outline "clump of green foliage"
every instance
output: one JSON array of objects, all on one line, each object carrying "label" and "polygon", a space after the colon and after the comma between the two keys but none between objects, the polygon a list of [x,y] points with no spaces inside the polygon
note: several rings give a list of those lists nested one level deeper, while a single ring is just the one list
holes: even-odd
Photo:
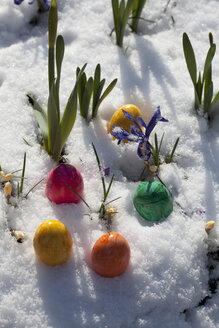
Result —
[{"label": "clump of green foliage", "polygon": [[[59,88],[60,84],[61,68],[64,55],[65,45],[62,35],[57,35],[58,15],[57,13],[56,0],[52,0],[49,12],[48,23],[48,42],[49,46],[48,55],[48,69],[49,91],[47,113],[32,95],[28,95],[29,100],[33,107],[35,116],[38,122],[41,132],[43,140],[43,145],[48,154],[58,163],[60,160],[62,151],[68,137],[74,125],[77,111],[77,86],[86,65],[85,64],[78,75],[76,82],[67,102],[62,118],[60,116]],[[56,65],[56,78],[55,75],[55,63]]]},{"label": "clump of green foliage", "polygon": [[197,66],[194,51],[189,38],[185,32],[183,35],[183,46],[184,54],[187,66],[194,88],[194,93],[195,97],[194,106],[196,111],[199,112],[202,108],[203,114],[210,118],[211,110],[216,104],[219,100],[219,92],[213,97],[213,92],[212,69],[212,61],[214,57],[216,50],[216,45],[213,41],[212,33],[209,33],[209,41],[210,45],[205,61],[203,73],[199,72],[197,75]]},{"label": "clump of green foliage", "polygon": [[128,23],[129,17],[132,10],[133,6],[135,0],[127,0],[127,4],[124,0],[118,1],[120,0],[111,0],[112,7],[113,13],[114,24],[114,28],[116,36],[116,45],[117,45],[122,48],[123,46],[123,40],[125,32],[125,29]]},{"label": "clump of green foliage", "polygon": [[131,22],[130,26],[133,32],[136,33],[138,32],[138,28],[139,20],[140,20],[142,11],[146,3],[146,0],[135,0],[132,9],[132,13]]},{"label": "clump of green foliage", "polygon": [[[78,83],[78,93],[80,112],[81,116],[85,118],[89,122],[89,108],[92,96],[91,120],[97,116],[98,109],[101,103],[113,89],[117,83],[117,79],[114,79],[105,90],[102,95],[103,88],[105,83],[105,79],[101,79],[101,68],[100,64],[97,64],[94,75],[94,77],[87,78],[86,74],[87,73],[83,72],[80,79]],[[78,79],[81,70],[78,66],[76,73]]]}]

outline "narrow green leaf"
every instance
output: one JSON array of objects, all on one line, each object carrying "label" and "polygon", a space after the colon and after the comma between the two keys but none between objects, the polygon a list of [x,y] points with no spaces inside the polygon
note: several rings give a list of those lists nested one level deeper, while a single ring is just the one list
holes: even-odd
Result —
[{"label": "narrow green leaf", "polygon": [[[123,40],[124,35],[126,26],[128,22],[129,17],[133,6],[134,0],[128,0],[126,6],[124,10],[123,18],[121,24],[121,31],[120,31],[122,39]],[[122,42],[123,44],[123,41]]]},{"label": "narrow green leaf", "polygon": [[96,110],[95,109],[99,101],[105,82],[105,79],[104,79],[102,80],[101,80],[96,91],[95,96],[93,92],[93,95],[92,111],[92,117],[94,117],[94,114]]},{"label": "narrow green leaf", "polygon": [[59,95],[59,91],[61,72],[61,68],[64,55],[65,47],[65,45],[63,37],[60,35],[58,35],[56,42],[56,62],[57,74],[56,87],[56,91],[55,95],[56,105],[58,113],[59,123],[60,121],[60,114]]},{"label": "narrow green leaf", "polygon": [[106,191],[105,180],[103,174],[102,168],[100,162],[99,157],[97,153],[96,149],[93,143],[92,142],[92,146],[94,151],[98,166],[101,177],[103,188],[104,197],[105,199]]},{"label": "narrow green leaf", "polygon": [[91,210],[90,206],[88,204],[76,191],[77,190],[74,190],[71,186],[67,185],[66,186],[79,197],[89,209],[90,210]]},{"label": "narrow green leaf", "polygon": [[218,91],[214,98],[211,104],[211,108],[213,108],[219,100],[219,93]]},{"label": "narrow green leaf", "polygon": [[54,48],[56,37],[57,32],[58,18],[56,3],[56,0],[52,0],[51,3],[49,11],[48,20],[48,36],[49,48]]},{"label": "narrow green leaf", "polygon": [[62,147],[63,147],[74,125],[75,119],[76,119],[77,107],[77,93],[78,81],[80,80],[81,76],[82,75],[87,64],[85,64],[82,68],[79,73],[74,87],[71,93],[66,106],[60,125],[61,133],[61,143]]},{"label": "narrow green leaf", "polygon": [[161,147],[163,142],[164,134],[166,133],[163,133],[161,139],[158,150],[159,155],[160,153]]},{"label": "narrow green leaf", "polygon": [[197,72],[197,68],[196,61],[194,51],[188,36],[186,33],[183,33],[183,46],[184,54],[188,70],[194,86],[196,85]]},{"label": "narrow green leaf", "polygon": [[28,99],[34,110],[34,114],[36,118],[39,125],[42,136],[44,141],[45,148],[47,151],[48,145],[48,127],[47,116],[43,108],[42,107],[36,100],[32,95],[27,95]]},{"label": "narrow green leaf", "polygon": [[95,96],[100,82],[101,74],[101,68],[100,64],[97,64],[96,68],[95,69],[94,77],[93,86],[93,92],[95,98]]},{"label": "narrow green leaf", "polygon": [[195,108],[198,110],[201,104],[202,100],[203,82],[202,84],[201,78],[201,74],[199,71],[199,75],[198,80],[194,88],[195,89],[194,93],[195,91]]},{"label": "narrow green leaf", "polygon": [[84,116],[83,111],[84,113],[83,108],[83,102],[84,94],[87,82],[87,80],[85,72],[83,72],[83,73],[78,81],[78,94],[79,102],[80,112],[81,116]]},{"label": "narrow green leaf", "polygon": [[212,81],[209,85],[208,89],[204,98],[204,113],[209,113],[211,109],[211,107],[210,109],[213,95],[213,85]]},{"label": "narrow green leaf", "polygon": [[207,54],[204,67],[203,77],[202,81],[204,81],[206,77],[206,75],[211,67],[211,64],[215,54],[216,50],[216,45],[214,44],[212,44]]},{"label": "narrow green leaf", "polygon": [[57,160],[57,158],[54,158],[54,154],[58,153],[57,152],[57,146],[58,140],[60,133],[59,122],[57,112],[56,104],[54,94],[55,89],[55,85],[53,83],[49,97],[48,102],[47,116],[48,120],[48,150],[49,154],[51,154],[54,159]]},{"label": "narrow green leaf", "polygon": [[115,31],[116,35],[116,44],[118,44],[119,27],[119,7],[118,0],[111,0],[112,8],[113,12],[114,26]]},{"label": "narrow green leaf", "polygon": [[56,0],[52,0],[51,3],[48,18],[48,42],[49,46],[48,55],[48,71],[49,89],[49,93],[50,91],[55,78],[55,70],[54,53],[54,49],[57,32],[58,17],[57,12],[56,4]]},{"label": "narrow green leaf", "polygon": [[26,151],[24,154],[23,162],[23,166],[21,179],[19,191],[19,194],[21,194],[23,190],[23,183],[25,174],[26,162]]},{"label": "narrow green leaf", "polygon": [[137,33],[138,26],[139,20],[140,17],[143,9],[146,3],[146,0],[135,0],[132,9],[132,18],[131,27],[133,31],[133,32]]},{"label": "narrow green leaf", "polygon": [[171,163],[172,161],[173,156],[177,147],[178,143],[180,139],[180,137],[177,138],[172,150],[171,155],[166,158],[165,161],[167,163]]},{"label": "narrow green leaf", "polygon": [[118,197],[104,204],[106,205],[106,206],[115,201],[121,198],[121,197],[122,196]]},{"label": "narrow green leaf", "polygon": [[105,194],[104,200],[104,204],[107,198],[112,185],[115,175],[113,174],[110,181],[108,188]]},{"label": "narrow green leaf", "polygon": [[211,32],[209,34],[209,39],[210,47],[213,43],[213,36]]},{"label": "narrow green leaf", "polygon": [[32,192],[35,188],[36,186],[40,184],[43,180],[46,180],[44,178],[42,179],[35,184],[27,193],[24,197],[25,198],[27,198],[31,191]]},{"label": "narrow green leaf", "polygon": [[95,107],[93,110],[92,114],[92,118],[95,118],[97,114],[98,109],[101,103],[113,89],[115,86],[117,82],[117,79],[114,79],[106,89],[103,94],[100,98]]}]

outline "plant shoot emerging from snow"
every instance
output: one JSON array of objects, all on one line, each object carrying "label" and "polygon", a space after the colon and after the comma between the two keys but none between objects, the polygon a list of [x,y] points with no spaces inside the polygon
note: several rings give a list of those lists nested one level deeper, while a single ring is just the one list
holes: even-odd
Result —
[{"label": "plant shoot emerging from snow", "polygon": [[195,99],[194,106],[197,113],[202,107],[204,115],[207,115],[210,119],[210,114],[212,109],[216,104],[219,100],[219,91],[213,99],[213,93],[212,70],[212,61],[214,57],[216,50],[216,45],[213,41],[213,37],[211,33],[209,33],[209,39],[210,47],[207,54],[205,61],[203,73],[201,77],[201,73],[200,71],[197,78],[197,69],[196,60],[193,48],[187,34],[183,32],[183,46],[184,54],[187,66],[194,88]]}]

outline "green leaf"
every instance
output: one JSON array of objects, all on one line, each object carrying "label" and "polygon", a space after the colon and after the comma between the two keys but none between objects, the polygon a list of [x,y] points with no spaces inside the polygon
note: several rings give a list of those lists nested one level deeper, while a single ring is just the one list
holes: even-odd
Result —
[{"label": "green leaf", "polygon": [[23,191],[23,183],[25,174],[26,162],[26,151],[24,154],[23,162],[23,166],[21,180],[19,191],[19,193],[20,195]]},{"label": "green leaf", "polygon": [[172,161],[173,156],[177,147],[178,143],[180,139],[180,138],[179,136],[176,140],[176,141],[173,148],[170,156],[166,157],[165,162],[167,163],[171,163]]},{"label": "green leaf", "polygon": [[[211,64],[215,54],[216,50],[216,45],[214,44],[212,44],[211,47],[210,47],[206,57],[204,68],[203,76],[203,80],[201,81],[204,81],[205,77],[206,79],[206,76],[211,68]],[[210,79],[211,81],[211,78]]]},{"label": "green leaf", "polygon": [[117,38],[117,37],[119,34],[119,9],[118,0],[111,0],[112,7],[113,13],[114,25],[116,36],[116,40]]},{"label": "green leaf", "polygon": [[49,45],[48,64],[48,71],[49,89],[49,93],[50,93],[55,77],[55,72],[54,53],[54,49],[57,32],[58,17],[57,12],[56,4],[56,0],[52,0],[51,3],[48,18],[48,41]]},{"label": "green leaf", "polygon": [[89,105],[90,103],[92,90],[93,88],[93,79],[91,76],[88,80],[84,90],[82,100],[82,105],[81,114],[87,121],[88,117]]},{"label": "green leaf", "polygon": [[41,106],[32,95],[27,95],[28,98],[34,110],[34,114],[36,118],[39,125],[40,129],[44,142],[44,144],[47,151],[48,148],[48,127],[47,116],[44,110]]},{"label": "green leaf", "polygon": [[82,68],[79,73],[74,87],[71,93],[66,106],[65,109],[60,125],[61,131],[61,143],[62,147],[63,147],[74,125],[75,119],[76,119],[77,107],[77,93],[78,81],[80,80],[81,76],[82,75],[87,64],[85,64]]},{"label": "green leaf", "polygon": [[93,92],[95,98],[95,96],[100,82],[101,74],[101,68],[100,64],[97,64],[96,68],[95,69],[94,79],[93,86]]},{"label": "green leaf", "polygon": [[213,108],[219,100],[219,93],[218,91],[214,98],[211,104],[211,108]]},{"label": "green leaf", "polygon": [[[79,100],[80,112],[81,116],[83,116],[83,99],[86,86],[87,80],[85,72],[83,72],[83,73],[78,81],[78,96]],[[79,70],[79,73],[78,74],[81,72]],[[78,77],[78,75],[76,76]]]},{"label": "green leaf", "polygon": [[97,153],[96,149],[93,143],[92,142],[92,146],[94,151],[98,166],[101,177],[102,184],[103,186],[103,191],[104,197],[105,199],[106,191],[105,180],[103,174],[102,168],[100,162],[99,157]]},{"label": "green leaf", "polygon": [[197,68],[196,61],[194,51],[188,36],[186,33],[183,33],[183,46],[184,54],[188,70],[194,86],[196,85],[197,72]]},{"label": "green leaf", "polygon": [[214,83],[210,82],[208,89],[204,98],[204,113],[209,113],[211,109],[211,105],[213,94],[213,84]]},{"label": "green leaf", "polygon": [[132,9],[132,18],[131,27],[133,31],[133,32],[137,33],[138,24],[139,22],[139,18],[141,15],[143,9],[146,3],[146,0],[135,0]]},{"label": "green leaf", "polygon": [[202,101],[202,97],[203,85],[201,79],[201,74],[199,71],[199,75],[198,80],[196,84],[194,89],[195,95],[195,109],[197,109],[198,110],[200,106]]},{"label": "green leaf", "polygon": [[209,39],[210,47],[213,43],[213,36],[211,32],[209,34]]},{"label": "green leaf", "polygon": [[49,48],[54,48],[56,37],[57,32],[58,18],[56,3],[56,0],[52,0],[51,3],[49,11],[48,20],[48,36]]},{"label": "green leaf", "polygon": [[92,118],[95,118],[97,114],[98,109],[101,103],[113,89],[115,86],[117,82],[117,79],[114,79],[106,89],[103,94],[98,101],[95,107],[92,112]]},{"label": "green leaf", "polygon": [[55,89],[55,85],[54,82],[49,96],[48,103],[47,115],[48,121],[48,150],[49,154],[51,154],[54,159],[54,160],[58,161],[58,158],[60,154],[58,154],[60,146],[60,130],[58,117],[54,93]]},{"label": "green leaf", "polygon": [[59,95],[59,91],[61,72],[61,68],[64,55],[65,47],[64,39],[63,39],[62,35],[58,35],[56,42],[56,65],[57,71],[56,90],[55,97],[56,103],[56,107],[57,107],[59,122],[60,120],[60,114]]},{"label": "green leaf", "polygon": [[105,79],[101,80],[99,84],[95,94],[93,92],[93,97],[92,112],[92,117],[94,117],[95,109],[97,105],[101,95],[105,82]]}]

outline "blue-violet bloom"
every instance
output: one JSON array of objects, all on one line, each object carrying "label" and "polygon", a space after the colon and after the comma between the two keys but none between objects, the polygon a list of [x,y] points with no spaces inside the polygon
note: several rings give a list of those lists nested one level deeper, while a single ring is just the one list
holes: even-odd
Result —
[{"label": "blue-violet bloom", "polygon": [[[39,4],[43,5],[45,9],[45,10],[49,10],[51,2],[50,0],[37,0]],[[14,4],[19,5],[25,0],[14,0]],[[36,1],[34,0],[33,0],[28,3],[31,5]]]},{"label": "blue-violet bloom", "polygon": [[110,173],[110,167],[107,167],[103,169],[104,175],[104,176],[108,176]]},{"label": "blue-violet bloom", "polygon": [[[123,140],[138,142],[138,146],[137,153],[138,156],[145,161],[148,161],[151,155],[151,148],[148,142],[151,133],[158,121],[168,122],[168,120],[162,117],[161,114],[160,110],[160,106],[158,106],[156,111],[155,112],[147,125],[139,115],[137,119],[139,121],[138,122],[126,111],[122,109],[123,112],[125,116],[131,120],[135,125],[132,125],[131,128],[130,132],[127,131],[118,126],[113,126],[113,131],[112,129],[111,133],[116,139],[118,139],[118,144]],[[145,132],[143,132],[141,126],[145,128]]]}]

